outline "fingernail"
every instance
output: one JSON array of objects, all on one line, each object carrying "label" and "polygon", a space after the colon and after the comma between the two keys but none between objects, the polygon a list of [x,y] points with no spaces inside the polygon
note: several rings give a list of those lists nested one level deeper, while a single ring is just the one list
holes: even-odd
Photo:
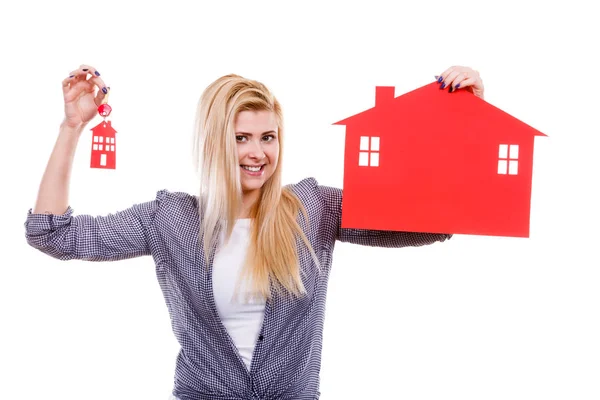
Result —
[{"label": "fingernail", "polygon": [[437,76],[435,76],[435,78],[437,81],[439,77]]},{"label": "fingernail", "polygon": [[458,89],[460,87],[460,83],[456,85],[456,89]]},{"label": "fingernail", "polygon": [[446,86],[445,82],[444,84],[443,82],[442,85],[441,84],[440,89],[444,89]]},{"label": "fingernail", "polygon": [[442,82],[443,78],[441,75],[438,79],[438,83],[441,82]]},{"label": "fingernail", "polygon": [[74,75],[71,75],[70,78],[74,77]]},{"label": "fingernail", "polygon": [[88,71],[88,69],[83,69],[83,71]]},{"label": "fingernail", "polygon": [[449,93],[452,93],[454,90],[455,89],[451,86],[450,85]]},{"label": "fingernail", "polygon": [[102,90],[106,95],[107,91],[107,88],[105,87],[104,86]]},{"label": "fingernail", "polygon": [[98,76],[100,76],[100,73],[97,71],[95,71],[95,75]]}]

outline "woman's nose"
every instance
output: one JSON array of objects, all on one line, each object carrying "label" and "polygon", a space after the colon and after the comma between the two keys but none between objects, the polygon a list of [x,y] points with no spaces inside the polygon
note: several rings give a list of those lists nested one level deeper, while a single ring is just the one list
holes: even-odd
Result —
[{"label": "woman's nose", "polygon": [[260,159],[264,158],[265,154],[262,148],[262,144],[253,141],[252,144],[249,154],[250,157]]}]

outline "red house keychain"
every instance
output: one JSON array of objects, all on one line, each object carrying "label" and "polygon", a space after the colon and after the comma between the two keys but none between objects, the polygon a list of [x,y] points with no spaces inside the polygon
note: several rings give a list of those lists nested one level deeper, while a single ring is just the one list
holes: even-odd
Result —
[{"label": "red house keychain", "polygon": [[115,135],[117,131],[112,127],[111,122],[106,120],[112,110],[111,106],[107,104],[108,98],[108,92],[98,108],[98,112],[104,119],[101,123],[91,129],[93,138],[92,142],[91,159],[90,168],[116,169],[116,148]]}]

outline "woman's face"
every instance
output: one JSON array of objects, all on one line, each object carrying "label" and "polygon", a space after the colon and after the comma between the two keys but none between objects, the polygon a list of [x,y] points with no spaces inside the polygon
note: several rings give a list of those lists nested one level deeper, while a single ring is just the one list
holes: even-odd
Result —
[{"label": "woman's face", "polygon": [[277,165],[279,152],[278,129],[275,114],[270,111],[243,111],[237,114],[235,122],[235,130],[240,166],[241,183],[243,192],[247,193],[261,188],[263,185],[273,174]]}]

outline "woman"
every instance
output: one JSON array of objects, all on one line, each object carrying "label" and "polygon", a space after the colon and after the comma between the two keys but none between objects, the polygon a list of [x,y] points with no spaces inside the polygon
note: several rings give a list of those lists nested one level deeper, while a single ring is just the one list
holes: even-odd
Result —
[{"label": "woman", "polygon": [[[197,116],[194,152],[200,177],[200,190],[197,196],[164,190],[158,191],[155,199],[106,216],[74,215],[68,201],[68,187],[74,153],[80,135],[108,91],[95,67],[83,65],[63,81],[65,118],[42,180],[34,209],[29,210],[26,223],[26,237],[30,245],[55,258],[107,261],[150,255],[154,258],[157,276],[170,314],[173,331],[181,347],[177,360],[172,398],[184,400],[225,399],[318,399],[322,336],[327,285],[336,240],[364,245],[386,247],[420,246],[448,239],[452,235],[348,229],[340,227],[342,193],[340,189],[318,185],[315,179],[307,178],[295,184],[282,186],[281,167],[285,132],[280,104],[263,84],[234,75],[223,76],[211,84],[201,96]],[[466,89],[483,98],[483,85],[477,72],[467,67],[450,67],[439,78],[440,88],[452,91]]]}]

